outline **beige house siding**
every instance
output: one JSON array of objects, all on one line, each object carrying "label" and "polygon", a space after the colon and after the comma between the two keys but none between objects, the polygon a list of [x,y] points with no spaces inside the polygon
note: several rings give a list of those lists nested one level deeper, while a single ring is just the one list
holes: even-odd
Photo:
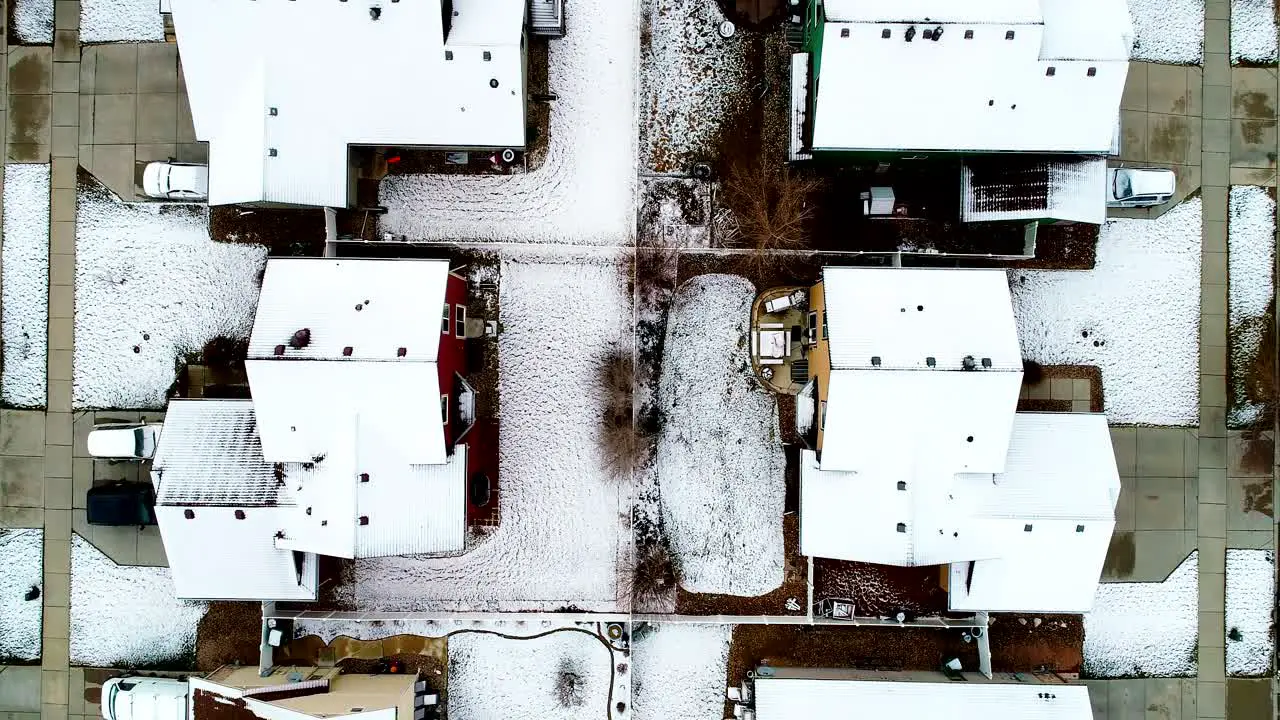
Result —
[{"label": "beige house siding", "polygon": [[820,458],[823,445],[824,432],[823,425],[824,409],[828,394],[831,368],[828,340],[822,326],[825,313],[825,298],[823,282],[819,281],[810,289],[810,312],[816,312],[818,320],[818,341],[808,354],[810,377],[816,382],[817,396],[817,433],[816,437],[817,451]]}]

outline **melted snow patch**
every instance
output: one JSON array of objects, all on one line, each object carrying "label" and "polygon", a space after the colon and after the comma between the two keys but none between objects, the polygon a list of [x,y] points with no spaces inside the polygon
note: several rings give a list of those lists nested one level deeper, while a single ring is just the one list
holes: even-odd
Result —
[{"label": "melted snow patch", "polygon": [[246,338],[251,328],[267,251],[265,247],[212,242],[208,234],[207,208],[156,203],[126,204],[100,186],[82,187],[78,193],[76,245],[74,404],[76,408],[154,409],[162,407],[175,380],[175,366],[184,354],[199,352],[208,341],[220,336]]},{"label": "melted snow patch", "polygon": [[47,397],[47,371],[49,288],[50,168],[49,164],[11,164],[4,168],[2,270],[0,277],[2,296],[3,375],[0,383],[4,402],[11,406],[36,408],[45,406]]},{"label": "melted snow patch", "polygon": [[709,145],[723,128],[726,120],[743,100],[740,90],[748,83],[743,32],[726,39],[718,31],[725,18],[715,0],[647,0],[644,4],[642,24],[650,33],[651,40],[647,49],[643,49],[640,68],[644,121],[640,128],[646,165],[652,170],[666,172],[685,170],[690,163],[707,159],[713,152]]},{"label": "melted snow patch", "polygon": [[1205,14],[1204,0],[1129,0],[1129,10],[1136,36],[1134,47],[1131,53],[1131,60],[1175,64],[1188,64],[1197,65],[1203,63],[1204,21]]},{"label": "melted snow patch", "polygon": [[164,567],[120,566],[78,535],[73,535],[71,546],[71,595],[70,660],[73,665],[105,667],[188,667],[194,659],[197,627],[208,608],[206,603],[177,600],[169,569]]},{"label": "melted snow patch", "polygon": [[[614,664],[613,655],[596,635],[574,630],[562,630],[536,639],[507,639],[496,635],[467,633],[451,637],[449,643],[448,716],[465,720],[500,718],[507,720],[597,720],[614,716],[610,695]],[[614,702],[628,700],[625,687],[613,687]]]},{"label": "melted snow patch", "polygon": [[1198,552],[1193,552],[1161,583],[1099,583],[1092,612],[1084,614],[1084,674],[1092,678],[1144,677],[1188,677],[1196,674],[1197,666],[1195,656],[1198,634]]},{"label": "melted snow patch", "polygon": [[[41,653],[42,603],[42,562],[43,554],[42,529],[0,529],[0,600],[0,662],[39,660]],[[34,587],[37,591],[34,598],[27,599]]]},{"label": "melted snow patch", "polygon": [[80,17],[80,42],[85,43],[145,42],[161,42],[165,40],[163,20],[159,10],[159,0],[81,0]]},{"label": "melted snow patch", "polygon": [[[12,29],[20,45],[50,44],[53,42],[54,28],[54,0],[18,0],[13,4]],[[6,172],[14,166],[6,166]]]},{"label": "melted snow patch", "polygon": [[502,419],[500,443],[501,525],[487,540],[467,554],[456,558],[392,557],[356,561],[354,586],[345,590],[359,607],[388,610],[443,609],[558,609],[570,604],[581,609],[616,610],[619,556],[628,537],[626,492],[608,473],[598,438],[606,398],[598,380],[602,364],[610,351],[629,342],[631,309],[623,293],[622,272],[614,257],[565,262],[562,257],[545,262],[508,260],[502,264],[500,317],[503,329],[498,341]]},{"label": "melted snow patch", "polygon": [[1248,381],[1263,338],[1265,317],[1274,297],[1274,268],[1275,204],[1266,188],[1253,186],[1233,186],[1229,196],[1228,252],[1228,273],[1229,287],[1228,310],[1232,397],[1227,421],[1230,428],[1250,427],[1262,419],[1264,406],[1248,399]]},{"label": "melted snow patch", "polygon": [[1233,63],[1273,64],[1277,62],[1277,29],[1275,0],[1231,0],[1231,54]]},{"label": "melted snow patch", "polygon": [[1101,366],[1105,411],[1111,423],[1175,426],[1197,425],[1199,418],[1199,325],[1201,226],[1201,199],[1192,197],[1155,220],[1111,219],[1100,230],[1095,268],[1088,271],[1010,271],[1010,282],[1023,352],[1028,358],[1044,364],[1086,364]]},{"label": "melted snow patch", "polygon": [[639,626],[634,633],[633,660],[635,671],[633,683],[633,708],[635,720],[720,720],[723,716],[727,663],[732,625],[701,625],[675,624]]},{"label": "melted snow patch", "polygon": [[1232,676],[1263,676],[1271,673],[1274,648],[1275,555],[1271,550],[1228,549],[1226,553],[1226,573],[1225,578],[1226,672]]},{"label": "melted snow patch", "polygon": [[733,275],[701,275],[680,287],[672,303],[658,393],[659,408],[664,424],[657,441],[656,464],[662,516],[682,586],[691,592],[757,596],[778,588],[783,581],[784,559],[782,520],[785,491],[784,463],[775,399],[761,389],[752,369],[748,338],[750,313],[756,290],[749,281]]},{"label": "melted snow patch", "polygon": [[626,243],[633,235],[635,218],[636,140],[635,84],[638,32],[637,17],[630,4],[607,0],[573,0],[573,11],[566,14],[566,36],[549,44],[549,90],[558,96],[551,108],[548,154],[542,166],[534,172],[506,176],[394,175],[382,180],[379,202],[389,210],[379,221],[380,230],[418,240],[455,241],[460,239],[614,245]]}]

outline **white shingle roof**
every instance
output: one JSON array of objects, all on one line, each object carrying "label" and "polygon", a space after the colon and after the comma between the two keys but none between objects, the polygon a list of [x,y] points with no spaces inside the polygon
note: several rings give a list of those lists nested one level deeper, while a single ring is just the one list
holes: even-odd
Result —
[{"label": "white shingle roof", "polygon": [[[284,345],[284,358],[344,360],[344,347],[353,348],[349,360],[382,360],[404,362],[436,361],[441,337],[441,317],[450,265],[446,260],[395,260],[296,258],[272,258],[267,264],[249,348],[249,358],[273,358],[276,346]],[[297,349],[289,344],[295,333],[305,328],[309,331],[309,344]],[[403,359],[398,354],[399,347],[406,350]]]},{"label": "white shingle roof", "polygon": [[967,222],[1050,219],[1101,224],[1106,220],[1106,159],[1102,157],[1071,158],[1067,157],[1033,157],[1028,159],[999,155],[966,158],[961,167],[961,219]]},{"label": "white shingle roof", "polygon": [[[260,201],[345,207],[348,201],[348,146],[357,144],[462,147],[523,147],[525,131],[522,34],[526,3],[516,0],[454,0],[456,32],[443,40],[441,0],[406,2],[294,2],[290,0],[171,0],[196,135],[210,144],[210,203],[215,204]],[[363,87],[368,97],[352,98],[349,93]],[[381,11],[376,21],[370,15],[374,5]]]},{"label": "white shingle roof", "polygon": [[1082,685],[964,682],[909,682],[842,680],[818,680],[798,678],[757,678],[754,682],[756,715],[759,720],[838,720],[907,718],[912,720],[945,715],[952,720],[1092,720],[1092,711],[1087,687]]},{"label": "white shingle roof", "polygon": [[186,506],[219,505],[242,507],[290,504],[293,499],[288,487],[276,481],[272,465],[263,458],[253,403],[246,400],[175,400],[169,404],[152,469],[158,504],[181,504]]},{"label": "white shingle roof", "polygon": [[[990,0],[962,3],[916,0],[906,4],[884,0],[838,0],[827,3],[814,122],[812,144],[815,149],[1061,152],[1104,154],[1109,152],[1128,67],[1127,61],[1133,33],[1123,0],[1046,0],[1043,16],[1033,0]],[[942,37],[925,39],[923,33],[942,26]]]},{"label": "white shingle roof", "polygon": [[928,357],[936,358],[935,370],[960,370],[965,356],[972,356],[981,368],[983,358],[991,358],[991,370],[1022,370],[1022,360],[1006,273],[1001,270],[981,270],[826,267],[823,272],[826,320],[833,369],[873,368],[872,357],[880,357],[880,369],[912,368],[928,369]]},{"label": "white shingle roof", "polygon": [[[300,583],[293,552],[275,548],[274,536],[294,509],[289,507],[248,507],[241,510],[244,518],[237,518],[235,507],[187,507],[180,505],[157,505],[156,514],[177,596],[183,599],[219,600],[315,600],[317,596],[317,559],[313,553],[303,553],[302,577]],[[184,512],[191,509],[194,517],[187,519]]]}]

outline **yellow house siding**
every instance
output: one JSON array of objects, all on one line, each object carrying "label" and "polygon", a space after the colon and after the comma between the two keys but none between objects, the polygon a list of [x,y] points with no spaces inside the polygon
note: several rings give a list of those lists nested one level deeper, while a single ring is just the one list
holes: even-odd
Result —
[{"label": "yellow house siding", "polygon": [[810,289],[810,312],[817,312],[818,324],[818,340],[815,346],[810,349],[808,357],[810,377],[815,380],[817,387],[817,433],[816,440],[819,456],[823,445],[824,432],[822,420],[829,387],[830,368],[830,355],[827,337],[822,326],[822,322],[825,311],[825,297],[823,284],[820,280]]}]

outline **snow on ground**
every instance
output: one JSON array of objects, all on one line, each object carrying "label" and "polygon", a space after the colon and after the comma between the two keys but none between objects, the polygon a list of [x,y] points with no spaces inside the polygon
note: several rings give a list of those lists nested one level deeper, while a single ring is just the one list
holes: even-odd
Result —
[{"label": "snow on ground", "polygon": [[1084,675],[1094,678],[1144,677],[1188,677],[1196,674],[1196,654],[1198,634],[1198,553],[1193,551],[1162,583],[1099,583],[1092,612],[1084,614]]},{"label": "snow on ground", "polygon": [[1043,364],[1084,364],[1101,366],[1105,409],[1110,423],[1186,426],[1198,424],[1199,320],[1201,235],[1201,199],[1192,197],[1155,220],[1113,219],[1101,227],[1095,268],[1088,271],[1010,271],[1010,281],[1024,356]]},{"label": "snow on ground", "polygon": [[726,40],[717,30],[725,18],[715,0],[645,0],[641,23],[649,40],[648,47],[642,45],[640,70],[642,121],[640,128],[644,163],[650,169],[659,172],[684,171],[692,162],[705,161],[711,153],[709,147],[739,104],[746,100],[741,91],[749,82],[743,32]]},{"label": "snow on ground", "polygon": [[502,524],[481,546],[457,558],[391,557],[356,561],[354,584],[341,590],[359,607],[389,610],[436,609],[556,609],[570,605],[583,609],[616,610],[619,556],[629,544],[627,489],[610,477],[598,441],[605,396],[598,381],[601,365],[611,349],[629,344],[631,310],[616,257],[567,258],[562,254],[557,258],[504,260],[501,280],[499,353],[501,410],[499,498]]},{"label": "snow on ground", "polygon": [[46,164],[10,164],[4,168],[2,268],[0,283],[3,289],[0,328],[3,339],[3,372],[0,386],[6,405],[22,407],[44,407],[47,397],[47,379],[50,213],[50,166]]},{"label": "snow on ground", "polygon": [[1176,64],[1201,64],[1203,60],[1204,21],[1205,13],[1203,0],[1128,0],[1130,13],[1136,36],[1135,44],[1131,54],[1131,60]]},{"label": "snow on ground", "polygon": [[0,529],[0,595],[0,663],[38,660],[41,654],[42,602],[42,562],[43,554],[42,529]]},{"label": "snow on ground", "polygon": [[388,176],[381,184],[380,203],[389,209],[380,220],[380,230],[420,240],[489,240],[623,245],[633,236],[637,129],[634,97],[638,34],[636,16],[631,3],[614,0],[573,0],[573,11],[566,14],[567,35],[549,43],[549,89],[559,97],[552,103],[549,148],[544,164],[532,173],[503,176],[419,175]]},{"label": "snow on ground", "polygon": [[1275,646],[1273,609],[1275,596],[1275,556],[1271,550],[1227,549],[1226,554],[1226,568],[1225,583],[1226,669],[1229,676],[1263,676],[1271,673]]},{"label": "snow on ground", "polygon": [[79,535],[73,535],[71,547],[71,595],[70,660],[72,665],[107,667],[169,668],[182,669],[193,663],[198,624],[208,608],[206,603],[177,600],[169,569],[164,567],[120,566]]},{"label": "snow on ground", "polygon": [[12,6],[12,30],[19,44],[26,45],[53,43],[54,23],[54,0],[16,0]]},{"label": "snow on ground", "polygon": [[1233,64],[1242,62],[1261,64],[1273,64],[1277,62],[1277,29],[1275,0],[1231,0],[1231,52]]},{"label": "snow on ground", "polygon": [[778,588],[783,581],[784,549],[782,526],[785,493],[784,460],[775,399],[761,388],[752,369],[748,336],[754,286],[743,278],[730,275],[701,275],[680,287],[672,303],[659,385],[659,410],[664,422],[657,441],[656,464],[663,521],[682,586],[691,592],[757,596]]},{"label": "snow on ground", "polygon": [[594,626],[588,631],[564,630],[534,639],[509,639],[487,634],[459,634],[449,639],[448,696],[448,716],[456,720],[482,720],[492,718],[507,720],[597,720],[615,716],[615,702],[629,702],[628,693],[613,686],[615,657],[595,632]]},{"label": "snow on ground", "polygon": [[163,21],[160,13],[158,0],[81,0],[80,17],[80,42],[85,43],[141,42],[161,42],[165,40]]},{"label": "snow on ground", "polygon": [[633,635],[633,711],[636,720],[719,720],[723,718],[728,654],[732,625],[676,624],[638,626]]},{"label": "snow on ground", "polygon": [[1227,421],[1230,428],[1250,427],[1262,419],[1264,406],[1248,400],[1248,381],[1263,338],[1267,313],[1274,296],[1274,247],[1276,206],[1266,187],[1246,186],[1232,186],[1229,197],[1228,251],[1228,277],[1229,287],[1228,310],[1232,396]]},{"label": "snow on ground", "polygon": [[175,380],[175,362],[185,354],[200,352],[206,342],[218,336],[247,337],[251,328],[267,251],[263,246],[215,243],[208,236],[207,208],[153,203],[126,204],[101,187],[81,188],[78,194],[76,245],[74,405],[79,408],[150,409],[162,407]]}]

